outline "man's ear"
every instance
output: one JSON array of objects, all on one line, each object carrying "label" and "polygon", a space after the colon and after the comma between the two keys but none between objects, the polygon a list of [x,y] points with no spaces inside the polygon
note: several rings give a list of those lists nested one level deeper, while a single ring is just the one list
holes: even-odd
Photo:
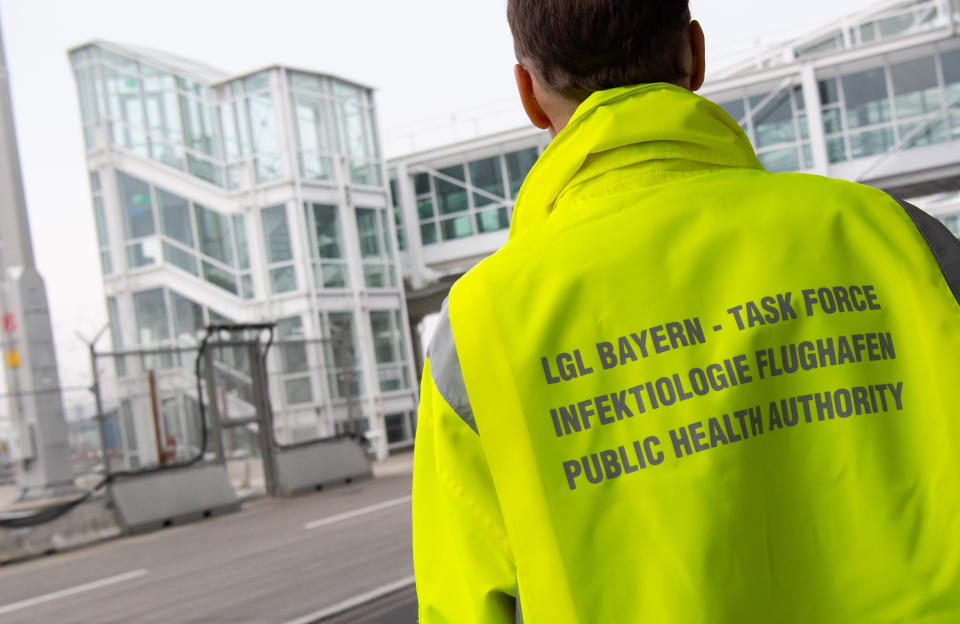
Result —
[{"label": "man's ear", "polygon": [[534,90],[533,79],[529,72],[522,65],[516,64],[514,70],[515,77],[522,105],[532,124],[541,129],[547,129],[551,127],[551,122],[538,101]]},{"label": "man's ear", "polygon": [[689,31],[689,39],[693,60],[693,66],[690,78],[690,90],[695,92],[702,87],[705,77],[705,67],[706,63],[705,54],[705,36],[702,27],[698,21],[694,20],[690,22]]}]

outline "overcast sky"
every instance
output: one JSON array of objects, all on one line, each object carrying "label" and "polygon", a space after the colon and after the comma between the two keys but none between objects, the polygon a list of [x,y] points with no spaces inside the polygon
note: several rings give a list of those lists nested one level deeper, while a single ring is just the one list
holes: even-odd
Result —
[{"label": "overcast sky", "polygon": [[[67,48],[96,38],[157,48],[197,60],[232,73],[277,63],[341,75],[378,88],[379,116],[390,151],[416,145],[416,133],[458,120],[477,120],[484,130],[506,129],[523,123],[513,91],[511,41],[504,14],[505,0],[151,0],[0,0],[0,9],[26,193],[38,265],[47,283],[63,385],[89,384],[89,369],[85,347],[73,333],[93,335],[106,321],[76,92],[66,53]],[[807,0],[787,3],[764,0],[692,0],[692,10],[707,31],[709,63],[719,67],[765,46],[820,26],[874,3],[869,0]]]}]

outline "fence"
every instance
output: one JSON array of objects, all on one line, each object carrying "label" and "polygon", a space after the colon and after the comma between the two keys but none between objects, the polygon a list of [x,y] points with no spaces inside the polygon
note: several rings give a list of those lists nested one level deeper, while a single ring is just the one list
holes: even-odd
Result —
[{"label": "fence", "polygon": [[[99,353],[93,354],[95,387],[107,430],[115,422],[117,451],[108,456],[106,467],[109,472],[146,470],[159,466],[186,462],[198,457],[208,460],[223,458],[234,486],[241,494],[265,491],[260,410],[269,409],[273,426],[270,443],[285,447],[349,433],[362,433],[368,429],[358,398],[362,391],[362,380],[349,346],[330,339],[288,340],[266,343],[249,332],[219,332],[209,343],[197,373],[198,347],[189,346]],[[265,388],[258,392],[256,371],[265,370]],[[269,405],[258,403],[258,396],[269,396]],[[252,366],[257,357],[265,366]]]}]

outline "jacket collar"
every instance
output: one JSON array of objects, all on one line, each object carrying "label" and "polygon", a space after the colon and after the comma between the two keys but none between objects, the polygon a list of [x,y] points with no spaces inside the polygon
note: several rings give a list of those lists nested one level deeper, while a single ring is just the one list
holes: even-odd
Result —
[{"label": "jacket collar", "polygon": [[[584,180],[606,172],[614,162],[620,166],[666,159],[692,161],[708,166],[763,169],[743,129],[719,106],[680,87],[664,83],[654,83],[595,92],[579,106],[567,125],[553,140],[529,172],[516,201],[510,229],[510,239],[527,228],[545,219],[551,214],[558,199],[566,189]],[[604,158],[612,149],[623,153],[622,158]]]}]

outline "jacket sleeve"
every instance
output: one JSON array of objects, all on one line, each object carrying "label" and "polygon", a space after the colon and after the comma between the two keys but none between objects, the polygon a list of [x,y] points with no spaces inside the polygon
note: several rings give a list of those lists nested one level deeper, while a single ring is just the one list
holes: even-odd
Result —
[{"label": "jacket sleeve", "polygon": [[431,372],[431,362],[428,356],[423,375],[416,439],[413,481],[413,556],[421,624],[455,623],[499,624],[514,623],[516,611],[515,600],[516,572],[491,476],[475,425],[453,409],[441,393]]},{"label": "jacket sleeve", "polygon": [[894,197],[910,217],[925,240],[938,263],[950,289],[958,303],[960,303],[960,242],[940,221],[913,205]]}]

